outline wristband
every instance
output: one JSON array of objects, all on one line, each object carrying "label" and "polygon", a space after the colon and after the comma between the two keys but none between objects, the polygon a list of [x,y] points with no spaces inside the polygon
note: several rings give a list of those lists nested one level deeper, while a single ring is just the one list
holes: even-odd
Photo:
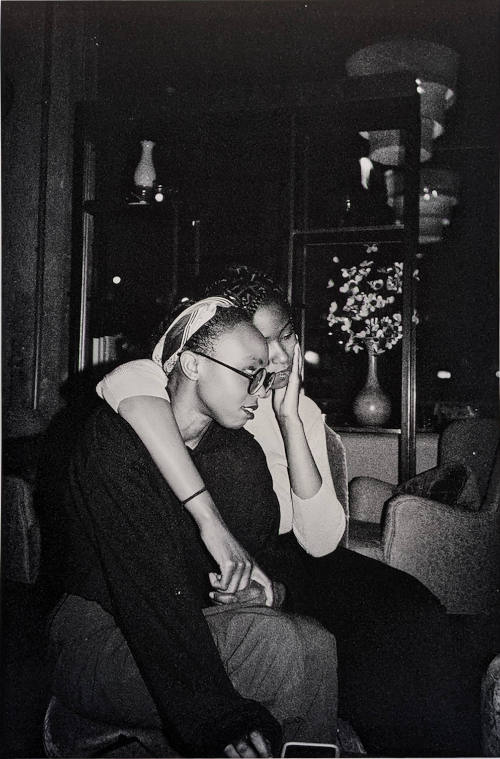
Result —
[{"label": "wristband", "polygon": [[181,502],[181,505],[185,506],[188,502],[207,490],[207,488],[203,487]]}]

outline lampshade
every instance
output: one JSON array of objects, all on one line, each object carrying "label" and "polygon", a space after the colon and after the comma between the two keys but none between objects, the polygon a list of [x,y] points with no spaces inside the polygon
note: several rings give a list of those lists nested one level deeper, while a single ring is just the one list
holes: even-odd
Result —
[{"label": "lampshade", "polygon": [[[432,157],[432,140],[443,134],[444,128],[445,112],[455,100],[455,91],[458,62],[458,55],[453,50],[441,45],[425,41],[409,39],[398,39],[365,47],[354,54],[345,62],[348,76],[362,76],[402,71],[408,71],[414,74],[417,91],[420,95],[421,125],[421,138],[420,161],[425,162]],[[370,140],[370,159],[386,165],[399,165],[404,158],[400,135],[397,129],[359,133]]]},{"label": "lampshade", "polygon": [[[457,174],[451,170],[423,168],[420,172],[419,213],[419,243],[424,244],[439,242],[442,238],[443,228],[449,225],[452,207],[456,205],[459,186],[459,180]],[[388,203],[394,210],[397,224],[403,222],[404,203],[403,196],[404,187],[402,174],[391,169],[385,172],[385,179],[388,197]]]}]

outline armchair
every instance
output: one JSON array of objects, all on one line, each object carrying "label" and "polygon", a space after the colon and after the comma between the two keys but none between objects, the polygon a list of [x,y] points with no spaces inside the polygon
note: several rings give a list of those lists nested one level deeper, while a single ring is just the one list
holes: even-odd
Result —
[{"label": "armchair", "polygon": [[349,505],[348,482],[347,464],[345,448],[339,435],[325,423],[325,435],[328,459],[331,473],[337,497],[344,510],[346,518],[346,528],[341,541],[342,546],[347,547],[348,543],[349,527]]},{"label": "armchair", "polygon": [[481,714],[482,740],[483,756],[488,757],[496,757],[500,756],[500,653],[490,662],[482,679],[481,690]]},{"label": "armchair", "polygon": [[353,479],[350,484],[349,497],[350,517],[349,548],[382,561],[414,576],[433,592],[450,613],[476,613],[487,610],[500,601],[500,450],[498,446],[499,430],[497,420],[472,419],[453,422],[443,431],[440,441],[438,459],[440,465],[460,462],[470,467],[476,476],[480,502],[478,511],[470,511],[453,503],[449,505],[419,495],[395,494],[396,486],[373,478],[361,477]]}]

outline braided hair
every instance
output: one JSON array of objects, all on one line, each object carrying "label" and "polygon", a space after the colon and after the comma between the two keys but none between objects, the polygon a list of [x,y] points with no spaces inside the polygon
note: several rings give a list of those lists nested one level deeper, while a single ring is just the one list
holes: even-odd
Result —
[{"label": "braided hair", "polygon": [[227,267],[221,277],[207,284],[204,290],[204,295],[218,295],[224,297],[233,302],[252,317],[260,307],[273,304],[278,304],[290,312],[290,308],[284,291],[267,272],[242,264],[235,264]]},{"label": "braided hair", "polygon": [[[268,272],[243,264],[234,263],[227,266],[221,276],[204,284],[198,283],[189,297],[185,296],[175,304],[168,316],[159,326],[151,338],[151,350],[173,320],[178,315],[188,306],[193,304],[201,298],[213,296],[218,296],[228,299],[239,309],[243,310],[250,319],[260,307],[277,304],[286,310],[293,322],[291,309],[284,290],[274,280]],[[231,321],[232,316],[222,317],[222,322],[227,318]],[[204,336],[204,329],[198,339]]]}]

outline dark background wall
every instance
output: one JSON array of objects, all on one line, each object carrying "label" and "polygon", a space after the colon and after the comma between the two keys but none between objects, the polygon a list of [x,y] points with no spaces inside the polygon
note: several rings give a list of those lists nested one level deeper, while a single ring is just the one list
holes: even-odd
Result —
[{"label": "dark background wall", "polygon": [[[71,256],[73,129],[75,102],[92,96],[94,42],[90,16],[84,4],[7,2],[2,4],[1,44],[3,81],[2,96],[2,326],[3,337],[2,376],[4,434],[17,436],[33,434],[43,429],[61,404],[59,389],[67,374],[69,291]],[[8,91],[9,102],[4,101]]]},{"label": "dark background wall", "polygon": [[[448,45],[460,54],[457,102],[447,117],[445,135],[435,142],[433,165],[457,169],[461,182],[460,200],[443,243],[427,247],[421,262],[418,392],[423,398],[465,401],[494,410],[497,396],[498,344],[498,53],[499,10],[497,0],[378,0],[374,2],[333,0],[329,2],[115,2],[75,3],[3,2],[2,7],[2,68],[13,84],[13,105],[3,116],[3,271],[4,353],[3,366],[4,428],[12,436],[42,429],[60,405],[59,388],[68,373],[73,137],[74,106],[78,100],[99,100],[111,110],[158,113],[158,122],[169,117],[179,100],[239,99],[241,103],[264,98],[277,105],[294,94],[298,101],[313,83],[326,86],[345,74],[345,59],[359,48],[388,37],[411,35]],[[200,124],[194,149],[185,146],[188,130],[157,133],[157,157],[167,179],[179,185],[187,219],[201,217],[201,263],[237,256],[279,269],[286,249],[287,195],[282,161],[287,129],[267,123],[233,123],[230,119],[210,131]],[[128,170],[137,158],[131,148],[122,165]],[[451,370],[451,381],[436,379],[437,369]],[[126,171],[120,187],[127,189]]]}]

